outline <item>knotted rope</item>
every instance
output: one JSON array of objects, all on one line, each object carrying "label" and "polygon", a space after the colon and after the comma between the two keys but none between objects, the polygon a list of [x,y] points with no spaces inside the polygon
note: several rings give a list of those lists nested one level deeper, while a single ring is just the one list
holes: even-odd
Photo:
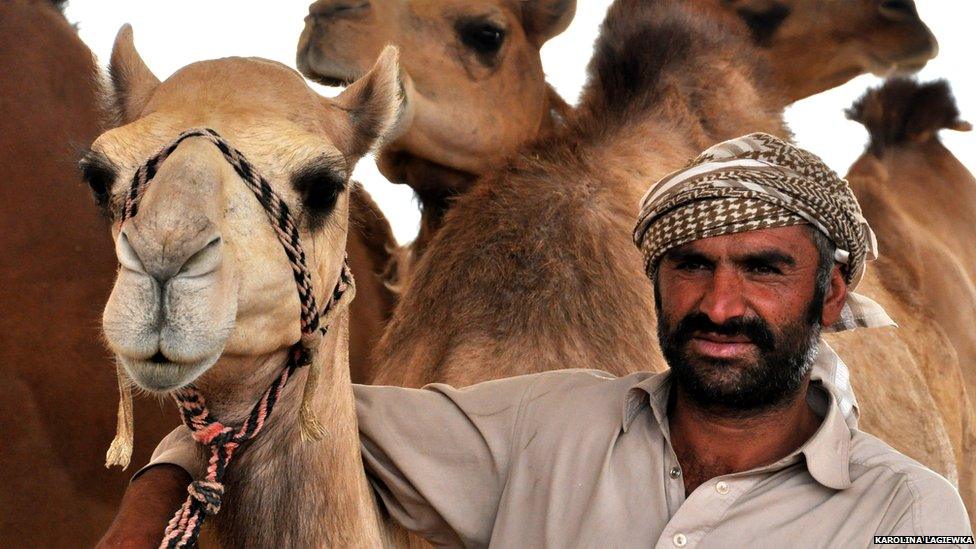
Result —
[{"label": "knotted rope", "polygon": [[[265,210],[291,264],[301,303],[301,340],[290,349],[285,367],[254,406],[243,424],[236,428],[222,424],[207,408],[205,398],[195,386],[190,385],[174,394],[184,422],[197,442],[208,447],[211,453],[205,478],[189,484],[187,499],[168,524],[160,547],[172,548],[193,546],[198,538],[204,518],[219,512],[224,491],[223,480],[227,466],[240,445],[253,438],[261,431],[279,399],[290,377],[300,368],[308,366],[309,370],[303,392],[300,413],[302,440],[320,440],[325,432],[315,415],[312,405],[319,375],[319,363],[314,357],[332,320],[354,296],[355,288],[348,262],[344,261],[339,278],[320,315],[312,289],[311,278],[297,228],[288,207],[248,160],[211,129],[192,129],[183,133],[144,164],[135,173],[120,216],[120,224],[137,214],[140,200],[159,167],[185,139],[201,136],[215,145],[255,195]],[[131,396],[119,370],[121,396],[118,433],[108,453],[107,464],[128,465],[132,449],[132,427]]]}]

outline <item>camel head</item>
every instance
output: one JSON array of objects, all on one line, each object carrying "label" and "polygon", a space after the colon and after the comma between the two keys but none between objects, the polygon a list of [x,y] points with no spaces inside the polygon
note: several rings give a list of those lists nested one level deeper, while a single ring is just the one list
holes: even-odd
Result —
[{"label": "camel head", "polygon": [[211,128],[244,155],[286,204],[297,223],[318,303],[333,290],[341,268],[345,249],[350,174],[357,160],[394,124],[401,105],[396,49],[385,49],[372,69],[332,101],[315,94],[296,71],[274,62],[250,58],[231,58],[193,63],[161,82],[151,73],[134,48],[130,27],[124,27],[115,43],[109,70],[119,125],[97,137],[81,166],[98,200],[114,217],[112,229],[120,270],[102,317],[105,338],[130,378],[147,391],[166,392],[185,386],[204,374],[216,382],[260,375],[240,365],[257,364],[251,357],[273,356],[300,340],[300,308],[295,279],[287,257],[264,208],[214,143],[202,137],[186,138],[160,165],[140,201],[137,215],[120,222],[119,214],[136,169],[188,128]]},{"label": "camel head", "polygon": [[840,85],[861,74],[868,72],[878,75],[916,72],[938,53],[937,40],[918,15],[914,0],[700,0],[702,5],[720,9],[728,19],[746,30],[760,48],[767,50],[772,67],[771,78],[786,102],[792,102]]},{"label": "camel head", "polygon": [[362,75],[387,43],[398,45],[407,83],[408,103],[413,119],[406,133],[386,148],[379,162],[381,171],[392,181],[409,182],[418,162],[428,162],[469,174],[479,174],[537,134],[550,119],[550,92],[544,78],[539,51],[544,43],[567,28],[575,13],[575,0],[319,0],[311,5],[298,46],[297,66],[309,78],[325,84],[345,83]]}]

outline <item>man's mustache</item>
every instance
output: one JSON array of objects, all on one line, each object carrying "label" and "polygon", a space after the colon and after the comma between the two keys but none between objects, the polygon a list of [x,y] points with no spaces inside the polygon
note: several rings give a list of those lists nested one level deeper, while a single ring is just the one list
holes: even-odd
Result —
[{"label": "man's mustache", "polygon": [[713,323],[705,313],[695,312],[687,315],[680,321],[670,335],[671,339],[681,345],[688,342],[697,333],[708,333],[722,336],[733,337],[740,336],[746,338],[760,349],[768,352],[775,348],[775,338],[767,323],[759,317],[735,317],[722,324]]}]

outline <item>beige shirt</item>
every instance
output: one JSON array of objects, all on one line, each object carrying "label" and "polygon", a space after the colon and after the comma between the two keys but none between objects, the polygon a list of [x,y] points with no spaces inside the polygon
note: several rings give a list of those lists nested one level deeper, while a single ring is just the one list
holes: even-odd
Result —
[{"label": "beige shirt", "polygon": [[[872,544],[875,535],[973,535],[961,499],[947,480],[856,428],[853,413],[846,421],[833,392],[841,393],[831,381],[812,382],[807,401],[824,420],[813,437],[789,456],[765,467],[711,479],[686,496],[679,465],[669,440],[667,408],[670,374],[636,374],[618,378],[596,371],[566,370],[488,382],[461,390],[438,384],[419,389],[355,386],[364,460],[374,487],[388,510],[400,523],[442,545],[476,547],[864,547]],[[175,430],[157,449],[151,463],[174,463],[198,477],[202,469],[186,429]]]}]

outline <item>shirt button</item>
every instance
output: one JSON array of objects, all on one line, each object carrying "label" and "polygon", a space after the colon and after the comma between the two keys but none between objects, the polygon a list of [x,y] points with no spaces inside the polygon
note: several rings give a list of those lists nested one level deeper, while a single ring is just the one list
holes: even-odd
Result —
[{"label": "shirt button", "polygon": [[672,479],[676,479],[680,477],[681,473],[680,469],[676,466],[670,469],[669,474]]},{"label": "shirt button", "polygon": [[719,481],[715,486],[716,491],[721,495],[725,495],[729,493],[730,488],[727,482],[723,481]]},{"label": "shirt button", "polygon": [[687,543],[687,539],[684,534],[678,533],[673,538],[673,542],[675,546],[680,547],[684,547]]}]

